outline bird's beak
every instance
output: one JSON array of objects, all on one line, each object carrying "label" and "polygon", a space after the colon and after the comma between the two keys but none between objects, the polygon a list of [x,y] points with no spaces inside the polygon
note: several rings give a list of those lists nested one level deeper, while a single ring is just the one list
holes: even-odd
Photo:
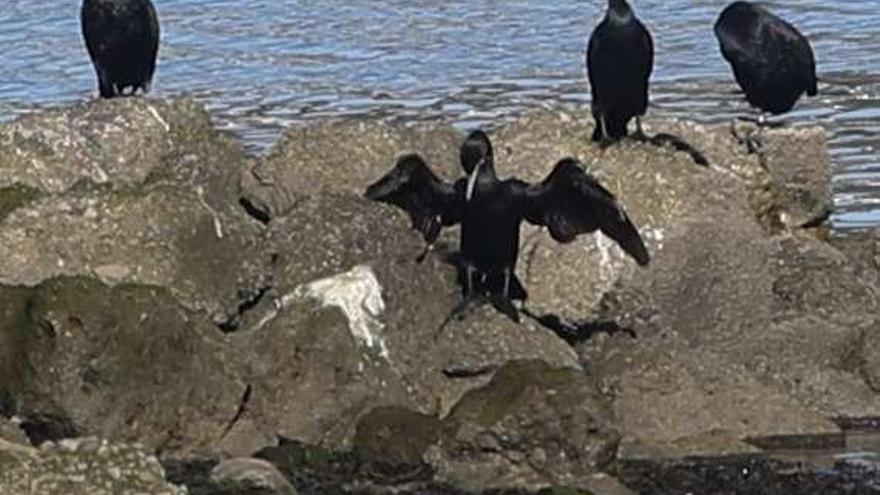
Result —
[{"label": "bird's beak", "polygon": [[482,165],[485,159],[481,159],[476,165],[472,171],[468,179],[466,191],[466,201],[470,201],[473,196],[478,176]]}]

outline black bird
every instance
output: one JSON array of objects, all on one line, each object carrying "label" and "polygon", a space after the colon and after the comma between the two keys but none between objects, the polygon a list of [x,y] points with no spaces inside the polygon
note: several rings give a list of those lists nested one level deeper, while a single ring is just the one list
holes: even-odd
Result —
[{"label": "black bird", "polygon": [[646,113],[648,102],[649,79],[653,68],[654,53],[652,37],[646,27],[641,23],[625,0],[609,0],[606,15],[590,36],[586,57],[588,76],[592,92],[592,112],[595,123],[592,141],[615,141],[627,136],[627,124],[635,116],[638,134],[642,135],[640,116]]},{"label": "black bird", "polygon": [[159,42],[159,25],[155,9],[150,0],[84,0],[81,9],[81,22],[83,35],[87,49],[97,73],[100,96],[106,98],[123,95],[126,89],[130,87],[132,95],[140,88],[144,93],[149,92],[151,81],[154,73]]},{"label": "black bird", "polygon": [[730,63],[736,80],[746,96],[747,101],[762,112],[758,122],[762,126],[765,120],[764,112],[778,115],[789,111],[804,92],[811,96],[817,95],[817,80],[814,53],[807,39],[792,25],[760,6],[742,1],[737,1],[724,8],[714,27],[723,57]]},{"label": "black bird", "polygon": [[370,199],[398,206],[409,214],[414,227],[420,230],[428,243],[435,241],[441,227],[461,223],[460,249],[464,268],[463,287],[466,298],[476,295],[500,296],[503,300],[526,300],[527,294],[514,273],[518,255],[520,226],[523,220],[548,228],[552,237],[560,243],[571,242],[580,234],[593,232],[598,229],[614,240],[641,265],[649,263],[649,255],[637,230],[613,195],[583,170],[575,159],[567,158],[558,162],[551,173],[539,184],[529,184],[517,179],[498,180],[495,173],[492,145],[485,133],[478,130],[471,133],[460,149],[461,164],[468,176],[450,184],[440,180],[417,153],[398,158],[395,168],[368,188],[365,195]]}]

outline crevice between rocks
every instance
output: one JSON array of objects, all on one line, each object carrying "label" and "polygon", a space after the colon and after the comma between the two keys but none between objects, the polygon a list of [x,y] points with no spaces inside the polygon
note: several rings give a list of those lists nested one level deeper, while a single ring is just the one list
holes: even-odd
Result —
[{"label": "crevice between rocks", "polygon": [[542,326],[550,330],[572,347],[591,339],[595,335],[599,333],[605,333],[612,335],[619,333],[625,334],[636,340],[637,336],[632,329],[624,327],[615,321],[602,319],[596,320],[586,320],[579,322],[568,321],[555,314],[545,314],[539,315],[523,307],[521,312]]},{"label": "crevice between rocks", "polygon": [[271,216],[267,206],[258,204],[247,197],[243,196],[239,198],[239,203],[248,215],[264,225],[268,225],[271,220]]},{"label": "crevice between rocks", "polygon": [[221,321],[216,323],[218,328],[225,334],[233,333],[240,328],[243,316],[249,311],[257,306],[262,301],[264,297],[272,288],[268,285],[254,289],[238,291],[241,300],[234,314],[229,315]]},{"label": "crevice between rocks", "polygon": [[70,418],[62,416],[50,414],[39,414],[30,416],[23,418],[19,426],[22,429],[32,445],[38,446],[47,441],[55,441],[67,438],[71,438],[80,436],[73,424]]},{"label": "crevice between rocks", "polygon": [[221,439],[225,438],[247,411],[247,407],[251,397],[253,389],[251,384],[246,384],[245,388],[239,401],[239,404],[235,414],[224,429]]}]

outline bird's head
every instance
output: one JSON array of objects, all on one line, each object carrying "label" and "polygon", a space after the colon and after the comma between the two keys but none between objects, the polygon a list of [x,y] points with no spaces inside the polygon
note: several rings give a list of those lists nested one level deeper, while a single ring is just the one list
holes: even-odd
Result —
[{"label": "bird's head", "polygon": [[466,198],[468,201],[472,198],[478,177],[484,173],[490,173],[494,174],[494,157],[491,143],[486,133],[478,129],[471,132],[465,140],[460,149],[460,156],[461,166],[468,175],[468,180],[466,194]]},{"label": "bird's head", "polygon": [[627,0],[608,0],[608,13],[612,18],[624,20],[629,18],[632,14],[632,10],[630,6],[627,2]]}]

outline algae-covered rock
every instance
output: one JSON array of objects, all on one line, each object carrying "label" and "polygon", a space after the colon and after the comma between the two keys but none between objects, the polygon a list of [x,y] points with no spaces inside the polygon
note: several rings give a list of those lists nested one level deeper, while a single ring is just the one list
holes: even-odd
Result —
[{"label": "algae-covered rock", "polygon": [[256,251],[258,229],[241,212],[222,213],[209,207],[202,196],[185,187],[159,184],[140,192],[116,191],[88,188],[63,196],[44,197],[14,211],[0,222],[0,283],[10,286],[32,286],[54,277],[63,276],[91,277],[108,284],[132,283],[167,287],[188,309],[204,311],[219,323],[226,320],[240,302],[239,290],[264,285],[270,257],[261,257]]},{"label": "algae-covered rock", "polygon": [[[13,465],[5,464],[0,471],[0,493],[21,494],[60,495],[181,495],[187,493],[184,488],[172,485],[165,480],[165,473],[156,458],[145,453],[141,448],[94,438],[82,438],[44,444],[40,449],[18,454],[19,463]],[[11,451],[8,447],[0,445],[0,464]]]},{"label": "algae-covered rock", "polygon": [[180,307],[167,291],[157,287],[126,285],[110,288],[88,278],[55,278],[31,288],[1,288],[0,335],[16,358],[15,365],[5,367],[0,383],[15,399],[16,412],[34,429],[36,435],[54,436],[99,435],[120,440],[141,442],[154,450],[210,452],[222,439],[224,426],[235,414],[244,385],[237,379],[222,351],[219,332],[196,315]]},{"label": "algae-covered rock", "polygon": [[241,144],[215,130],[205,109],[194,101],[128,98],[89,102],[27,115],[0,126],[0,284],[32,286],[55,276],[91,276],[108,283],[140,283],[169,287],[189,308],[207,311],[220,322],[228,318],[241,299],[237,293],[263,285],[260,266],[266,261],[254,255],[253,248],[259,229],[238,204],[239,178],[250,162]]},{"label": "algae-covered rock", "polygon": [[436,470],[439,478],[474,491],[495,487],[525,487],[535,489],[551,484],[576,486],[612,461],[620,438],[612,412],[592,381],[576,370],[554,368],[541,361],[512,361],[501,368],[486,386],[467,392],[445,420],[440,446],[432,450],[428,460]]},{"label": "algae-covered rock", "polygon": [[441,422],[435,417],[422,414],[397,406],[375,408],[360,419],[354,441],[354,451],[365,462],[380,462],[397,466],[404,465],[416,466],[424,462],[424,453],[440,439]]}]

